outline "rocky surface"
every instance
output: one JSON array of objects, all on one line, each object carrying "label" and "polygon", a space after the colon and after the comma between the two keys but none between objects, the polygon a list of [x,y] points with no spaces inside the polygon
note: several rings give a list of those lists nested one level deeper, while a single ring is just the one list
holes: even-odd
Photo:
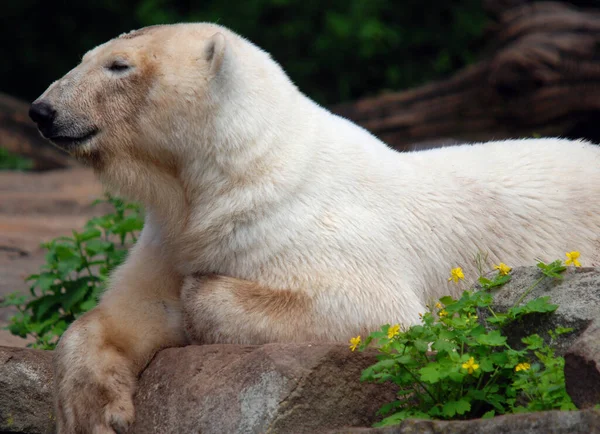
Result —
[{"label": "rocky surface", "polygon": [[45,351],[15,348],[0,347],[0,432],[38,434],[53,433],[55,425],[52,406],[52,381],[51,362],[52,354]]},{"label": "rocky surface", "polygon": [[554,411],[500,416],[490,419],[482,419],[466,421],[443,421],[409,420],[397,426],[382,428],[352,428],[332,430],[327,434],[478,434],[482,433],[489,434],[591,434],[600,433],[600,412],[592,410],[566,412]]},{"label": "rocky surface", "polygon": [[141,377],[139,390],[135,398],[137,417],[132,433],[186,433],[190,432],[215,433],[314,433],[320,430],[350,426],[368,426],[376,421],[375,414],[381,405],[394,399],[394,389],[388,385],[365,384],[359,381],[361,371],[376,360],[373,354],[351,353],[346,345],[288,345],[273,344],[257,347],[226,345],[194,346],[162,351]]},{"label": "rocky surface", "polygon": [[[102,195],[102,188],[91,170],[79,167],[47,172],[0,172],[0,298],[5,294],[16,291],[26,292],[28,288],[23,279],[31,274],[36,273],[44,262],[44,251],[40,248],[40,244],[59,236],[68,235],[75,229],[81,229],[87,220],[94,215],[101,215],[102,209],[98,207],[92,207],[91,203]],[[6,331],[0,329],[0,345],[24,345],[26,341],[12,336]],[[4,326],[14,311],[9,309],[0,309],[0,327]]]},{"label": "rocky surface", "polygon": [[600,321],[597,320],[593,322],[568,350],[565,356],[565,378],[567,390],[573,401],[578,408],[589,408],[593,407],[600,402]]},{"label": "rocky surface", "polygon": [[[345,345],[273,344],[262,346],[212,345],[167,349],[158,354],[141,376],[138,390],[135,397],[136,421],[129,433],[253,433],[310,433],[351,426],[368,426],[376,421],[375,413],[381,405],[394,399],[394,390],[388,385],[363,384],[359,382],[360,371],[376,361],[373,353],[351,353]],[[0,347],[0,432],[31,433],[52,433],[54,429],[51,390],[51,352]]]},{"label": "rocky surface", "polygon": [[[511,324],[505,333],[509,338],[509,344],[518,346],[520,339],[533,333],[539,333],[542,337],[549,338],[547,332],[558,327],[570,327],[574,329],[572,333],[561,335],[553,345],[557,350],[557,354],[564,355],[569,347],[600,313],[600,272],[595,268],[579,268],[569,267],[562,275],[564,279],[556,279],[546,278],[537,285],[523,301],[524,303],[538,297],[549,296],[551,302],[560,306],[553,314],[528,315],[523,321]],[[544,275],[537,267],[517,267],[511,272],[512,278],[509,282],[495,291],[493,309],[499,312],[503,312],[512,307],[525,291],[537,280]],[[488,315],[487,311],[482,311],[480,316]]]}]

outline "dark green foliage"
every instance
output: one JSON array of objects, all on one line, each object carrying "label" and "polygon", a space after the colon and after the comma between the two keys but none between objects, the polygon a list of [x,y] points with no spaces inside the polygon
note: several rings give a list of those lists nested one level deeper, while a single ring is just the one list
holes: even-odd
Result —
[{"label": "dark green foliage", "polygon": [[211,21],[230,27],[267,50],[283,65],[297,85],[311,97],[324,104],[330,104],[363,96],[385,89],[400,89],[410,87],[443,76],[472,61],[476,43],[486,20],[480,0],[453,2],[438,0],[333,0],[326,2],[307,0],[184,1],[180,0],[110,0],[66,1],[10,0],[3,5],[3,23],[0,27],[0,36],[10,50],[7,54],[10,62],[0,62],[0,83],[5,83],[1,91],[32,100],[54,80],[76,65],[86,50],[123,32],[151,24],[184,21]]},{"label": "dark green foliage", "polygon": [[20,156],[15,155],[0,147],[0,170],[27,170],[33,168],[33,162],[30,160]]}]

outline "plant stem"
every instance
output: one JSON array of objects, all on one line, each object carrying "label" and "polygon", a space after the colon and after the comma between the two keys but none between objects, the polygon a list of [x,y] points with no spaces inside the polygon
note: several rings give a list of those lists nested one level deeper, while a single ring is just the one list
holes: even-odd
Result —
[{"label": "plant stem", "polygon": [[528,288],[516,302],[512,307],[513,308],[514,308],[520,304],[523,300],[539,283],[547,277],[545,275],[541,277]]},{"label": "plant stem", "polygon": [[414,380],[415,382],[419,384],[432,399],[435,403],[437,400],[434,396],[428,389],[414,374],[414,373],[403,365],[400,366],[404,369],[405,369]]}]

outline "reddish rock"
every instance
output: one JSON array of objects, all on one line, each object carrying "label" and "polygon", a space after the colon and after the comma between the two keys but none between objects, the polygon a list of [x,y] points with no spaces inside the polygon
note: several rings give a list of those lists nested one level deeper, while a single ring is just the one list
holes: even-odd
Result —
[{"label": "reddish rock", "polygon": [[568,350],[565,356],[565,366],[564,370],[565,376],[566,388],[573,401],[578,408],[590,408],[600,403],[600,322],[594,321]]},{"label": "reddish rock", "polygon": [[333,428],[371,425],[377,420],[376,413],[380,406],[394,399],[394,389],[390,384],[380,385],[359,382],[362,370],[376,361],[373,353],[352,353],[344,345],[273,344],[256,347],[227,345],[195,346],[164,350],[156,357],[140,378],[140,386],[135,398],[137,418],[131,433],[185,433],[189,432],[216,433],[313,433]]},{"label": "reddish rock", "polygon": [[55,418],[53,414],[52,378],[51,362],[52,356],[51,352],[18,348],[0,347],[0,433],[51,434],[55,432]]},{"label": "reddish rock", "polygon": [[[166,349],[158,354],[143,373],[135,396],[136,422],[128,433],[205,433],[311,433],[354,426],[371,426],[376,420],[376,412],[381,405],[394,399],[394,388],[388,384],[381,385],[361,383],[359,379],[362,370],[376,361],[373,353],[351,353],[345,345],[274,344],[261,346],[213,345]],[[54,433],[54,416],[52,412],[52,386],[51,353],[45,351],[0,347],[0,432],[29,433]]]}]

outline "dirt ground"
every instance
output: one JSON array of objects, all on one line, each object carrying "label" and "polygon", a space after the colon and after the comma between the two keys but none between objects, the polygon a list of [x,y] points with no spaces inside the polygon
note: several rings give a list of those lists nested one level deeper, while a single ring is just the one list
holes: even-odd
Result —
[{"label": "dirt ground", "polygon": [[[23,279],[31,274],[36,273],[44,262],[44,252],[39,244],[62,235],[70,235],[72,230],[81,228],[90,217],[101,214],[103,210],[90,204],[102,195],[102,188],[90,169],[76,168],[43,172],[0,172],[0,298],[13,291],[28,292],[28,285]],[[28,342],[12,335],[8,331],[0,330],[0,345],[23,346]],[[12,309],[0,308],[0,327],[4,326],[13,313]]]}]

